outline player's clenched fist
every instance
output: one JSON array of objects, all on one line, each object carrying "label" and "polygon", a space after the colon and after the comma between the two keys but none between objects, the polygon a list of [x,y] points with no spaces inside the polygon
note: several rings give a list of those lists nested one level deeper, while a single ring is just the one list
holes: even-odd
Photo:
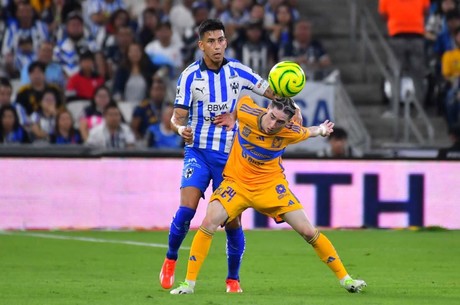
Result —
[{"label": "player's clenched fist", "polygon": [[193,142],[193,131],[191,127],[189,126],[180,126],[178,130],[179,135],[180,135],[183,139],[186,145],[194,143]]}]

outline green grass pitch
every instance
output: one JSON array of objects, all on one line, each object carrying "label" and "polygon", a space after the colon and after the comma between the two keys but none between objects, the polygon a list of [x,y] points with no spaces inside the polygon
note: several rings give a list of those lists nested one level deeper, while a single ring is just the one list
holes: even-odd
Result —
[{"label": "green grass pitch", "polygon": [[[54,305],[80,304],[113,305],[117,304],[130,305],[144,304],[155,305],[184,304],[223,305],[227,304],[252,305],[311,305],[332,304],[372,305],[401,304],[407,305],[434,304],[460,304],[460,231],[388,231],[384,230],[324,231],[334,244],[351,275],[365,279],[369,285],[362,294],[350,294],[340,287],[332,272],[317,258],[313,250],[293,231],[282,230],[278,231],[246,231],[247,245],[241,272],[241,282],[245,293],[238,295],[225,294],[226,259],[225,252],[225,235],[222,231],[216,234],[209,256],[202,269],[194,295],[173,296],[159,286],[158,273],[164,258],[165,248],[103,242],[99,243],[76,240],[40,238],[36,236],[25,236],[36,232],[14,232],[8,235],[0,234],[0,305]],[[74,232],[39,232],[47,235],[71,237],[85,237],[97,239],[163,244],[167,243],[167,232],[129,232],[78,231]],[[176,273],[176,283],[184,279],[189,250],[181,250]],[[190,233],[183,244],[189,248],[194,232]]]}]

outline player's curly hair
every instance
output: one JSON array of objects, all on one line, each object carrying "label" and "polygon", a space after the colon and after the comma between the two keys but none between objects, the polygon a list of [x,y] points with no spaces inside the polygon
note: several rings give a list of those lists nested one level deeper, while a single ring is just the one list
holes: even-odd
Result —
[{"label": "player's curly hair", "polygon": [[276,97],[276,98],[272,100],[272,105],[278,109],[283,111],[284,113],[288,115],[289,121],[295,114],[296,109],[294,101],[291,98],[287,97]]}]

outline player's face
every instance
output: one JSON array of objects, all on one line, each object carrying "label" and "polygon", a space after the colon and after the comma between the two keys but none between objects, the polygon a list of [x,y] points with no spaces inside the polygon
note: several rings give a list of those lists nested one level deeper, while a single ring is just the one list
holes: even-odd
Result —
[{"label": "player's face", "polygon": [[223,30],[217,30],[213,31],[209,31],[204,34],[202,39],[198,43],[199,47],[204,53],[204,57],[205,61],[209,68],[216,68],[220,67],[224,57],[225,50],[227,46],[227,41],[224,34]]},{"label": "player's face", "polygon": [[288,115],[281,110],[278,109],[274,107],[268,107],[268,109],[267,114],[262,117],[261,127],[266,134],[275,134],[279,132],[289,121]]}]

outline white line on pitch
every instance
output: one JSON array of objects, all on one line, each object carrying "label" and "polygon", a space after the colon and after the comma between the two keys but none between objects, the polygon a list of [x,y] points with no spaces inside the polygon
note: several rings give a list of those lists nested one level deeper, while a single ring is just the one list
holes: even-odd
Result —
[{"label": "white line on pitch", "polygon": [[[124,240],[120,240],[106,239],[85,237],[60,235],[41,233],[17,232],[0,231],[0,235],[6,235],[21,236],[42,238],[53,239],[83,241],[85,242],[102,243],[123,244],[130,245],[147,247],[162,248],[168,248],[168,245],[164,244],[150,243],[134,241]],[[182,247],[179,249],[186,250],[190,250],[190,247]]]}]

